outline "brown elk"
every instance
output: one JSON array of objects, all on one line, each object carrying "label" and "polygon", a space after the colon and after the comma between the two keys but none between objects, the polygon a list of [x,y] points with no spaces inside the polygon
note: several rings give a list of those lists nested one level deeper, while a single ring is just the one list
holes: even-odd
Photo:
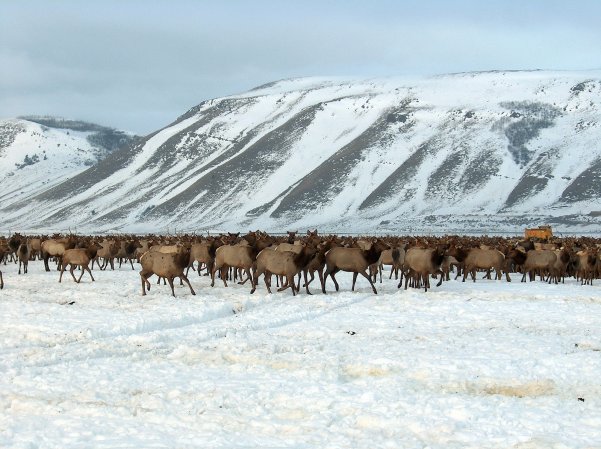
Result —
[{"label": "brown elk", "polygon": [[[63,252],[62,259],[61,270],[59,278],[59,284],[62,280],[62,277],[67,265],[71,265],[69,271],[75,282],[79,284],[86,270],[90,275],[93,282],[95,280],[89,267],[89,263],[95,258],[97,252],[101,247],[95,243],[90,244],[87,244],[85,248],[68,249]],[[74,275],[74,270],[77,266],[81,267],[81,273],[78,280]]]},{"label": "brown elk", "polygon": [[119,269],[124,261],[129,261],[133,270],[135,269],[133,264],[133,260],[136,259],[137,261],[136,250],[142,246],[137,240],[123,240],[119,242],[119,249],[115,257],[119,260]]},{"label": "brown elk", "polygon": [[230,244],[222,246],[216,249],[215,262],[211,274],[212,279],[211,286],[214,287],[215,273],[220,270],[223,283],[227,288],[226,273],[222,268],[229,267],[237,269],[242,269],[246,274],[246,280],[239,283],[242,284],[251,279],[252,288],[255,288],[253,277],[250,271],[258,253],[269,246],[273,243],[273,239],[265,236],[258,236],[254,233],[250,233],[243,237],[249,245],[233,245],[238,239],[238,234],[230,234],[229,239]]},{"label": "brown elk", "polygon": [[51,239],[43,241],[41,246],[42,254],[46,272],[51,271],[48,265],[48,261],[51,256],[57,258],[58,262],[57,270],[60,269],[63,254],[66,250],[76,248],[77,240],[73,235],[59,239]]},{"label": "brown elk", "polygon": [[334,247],[326,253],[326,269],[323,280],[322,287],[322,293],[326,293],[325,287],[328,276],[331,276],[337,292],[339,290],[339,286],[335,276],[337,272],[341,271],[353,272],[352,292],[359,274],[360,274],[370,282],[374,295],[378,293],[370,277],[367,272],[368,267],[377,261],[383,251],[390,247],[379,239],[371,244],[370,250],[363,250],[359,248]]},{"label": "brown elk", "polygon": [[198,275],[201,275],[201,267],[203,263],[206,267],[208,275],[211,273],[214,264],[217,248],[223,245],[219,239],[212,239],[212,240],[199,243],[195,243],[191,245],[190,261],[185,274],[188,275],[189,269],[193,266],[194,262],[198,262]]},{"label": "brown elk", "polygon": [[9,250],[9,254],[12,260],[16,263],[18,259],[18,257],[17,252],[21,244],[24,239],[19,233],[15,233],[14,235],[10,237],[7,243],[8,243]]},{"label": "brown elk", "polygon": [[373,277],[373,282],[375,282],[378,274],[379,274],[379,282],[382,283],[382,273],[384,265],[390,265],[391,269],[389,279],[392,279],[393,272],[395,275],[395,280],[398,279],[398,274],[400,270],[402,277],[402,267],[403,267],[407,244],[402,244],[402,245],[393,247],[382,252],[378,261],[370,266],[370,273]]},{"label": "brown elk", "polygon": [[271,294],[271,275],[285,276],[288,282],[277,291],[282,291],[290,287],[294,296],[298,290],[294,280],[295,275],[301,271],[315,253],[315,248],[306,246],[301,246],[302,251],[298,253],[287,251],[275,251],[268,248],[263,249],[257,256],[253,277],[253,284],[250,294],[255,292],[259,276],[263,274],[267,290]]},{"label": "brown elk", "polygon": [[17,251],[17,255],[19,262],[19,267],[18,274],[21,274],[21,266],[23,266],[23,270],[24,274],[28,272],[28,265],[31,255],[31,247],[29,242],[26,240],[20,244]]},{"label": "brown elk", "polygon": [[146,289],[150,290],[150,283],[147,279],[155,274],[160,278],[164,278],[168,281],[174,297],[175,297],[173,280],[176,276],[186,282],[190,289],[192,295],[196,294],[184,272],[188,265],[190,257],[190,250],[185,248],[180,248],[178,252],[149,251],[143,254],[139,261],[142,266],[140,273],[142,288],[142,295],[146,295]]},{"label": "brown elk", "polygon": [[[323,286],[323,274],[326,264],[326,258],[325,254],[332,248],[338,245],[338,244],[332,237],[323,242],[319,243],[317,238],[313,236],[312,240],[313,244],[318,244],[317,249],[314,255],[307,263],[303,269],[303,273],[305,281],[304,285],[307,294],[312,295],[309,289],[309,286],[314,279],[315,275],[314,273],[317,272],[320,280],[320,286]],[[300,288],[300,273],[299,275],[299,284],[297,288],[297,292]],[[310,278],[307,282],[307,275],[310,275]]]},{"label": "brown elk", "polygon": [[41,238],[35,237],[37,238],[33,238],[29,239],[31,254],[30,253],[31,260],[41,259],[41,245],[42,241]]},{"label": "brown elk", "polygon": [[[483,269],[487,270],[494,269],[496,273],[496,279],[499,280],[502,278],[502,272],[505,265],[505,257],[503,253],[494,249],[483,249],[478,247],[466,249],[460,247],[449,250],[449,255],[454,256],[462,266],[463,270],[463,283],[470,273],[474,283],[476,280],[476,270]],[[509,271],[505,271],[507,281],[510,282]]]},{"label": "brown elk", "polygon": [[527,274],[530,274],[530,281],[534,280],[537,270],[544,280],[544,275],[553,271],[553,268],[557,259],[555,252],[550,250],[529,250],[528,252],[524,252],[518,249],[513,249],[508,254],[506,258],[507,262],[512,261],[518,266],[521,266],[523,274],[521,282],[526,282],[526,278]]},{"label": "brown elk", "polygon": [[[114,270],[114,260],[117,255],[119,250],[119,246],[115,240],[109,240],[105,239],[101,244],[101,248],[97,252],[96,258],[92,262],[92,269],[95,261],[98,263],[100,270],[105,270],[109,264],[112,270]],[[102,258],[103,260],[102,265],[99,260]]]},{"label": "brown elk", "polygon": [[596,253],[591,250],[583,250],[576,253],[576,278],[581,280],[581,285],[591,285],[595,274],[595,270],[597,262],[597,257]]},{"label": "brown elk", "polygon": [[[407,289],[411,274],[413,282],[418,286],[420,281],[424,282],[425,292],[430,286],[429,276],[435,274],[441,276],[440,280],[436,286],[438,287],[443,283],[444,274],[441,269],[441,265],[444,260],[447,248],[446,245],[439,245],[435,248],[418,248],[414,247],[407,250],[405,257],[405,289]],[[402,280],[397,287],[401,288]]]},{"label": "brown elk", "polygon": [[564,283],[568,265],[571,259],[571,255],[569,250],[565,249],[555,249],[556,261],[553,267],[552,271],[549,275],[550,277],[553,276],[555,280],[555,283],[557,283],[561,280],[562,283]]}]

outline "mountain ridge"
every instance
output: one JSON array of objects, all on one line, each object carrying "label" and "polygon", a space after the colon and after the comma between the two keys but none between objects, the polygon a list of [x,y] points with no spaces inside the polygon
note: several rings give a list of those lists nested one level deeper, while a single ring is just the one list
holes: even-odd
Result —
[{"label": "mountain ridge", "polygon": [[[570,228],[600,232],[599,220],[587,214],[601,209],[601,72],[499,71],[442,75],[430,78],[349,80],[342,78],[297,78],[268,83],[238,95],[203,101],[180,116],[171,124],[110,155],[101,162],[38,195],[30,196],[1,209],[0,227],[28,224],[38,229],[69,225],[92,231],[152,231],[169,226],[187,230],[216,228],[239,229],[252,228],[275,229],[315,227],[351,232],[383,232],[420,228],[440,232],[446,228],[494,229],[551,220]],[[31,214],[31,203],[45,214]]]}]

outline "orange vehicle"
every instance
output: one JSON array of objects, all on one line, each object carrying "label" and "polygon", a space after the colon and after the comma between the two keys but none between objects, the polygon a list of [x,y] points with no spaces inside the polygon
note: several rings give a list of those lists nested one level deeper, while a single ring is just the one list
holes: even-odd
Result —
[{"label": "orange vehicle", "polygon": [[542,240],[550,240],[553,236],[551,226],[546,225],[535,228],[525,228],[525,239],[532,238],[536,238]]}]

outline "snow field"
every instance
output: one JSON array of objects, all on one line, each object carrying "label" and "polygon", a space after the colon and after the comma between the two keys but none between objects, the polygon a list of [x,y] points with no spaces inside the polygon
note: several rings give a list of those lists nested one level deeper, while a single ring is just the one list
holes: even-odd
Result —
[{"label": "snow field", "polygon": [[208,278],[189,275],[198,296],[191,296],[187,286],[177,287],[175,300],[167,286],[153,284],[148,296],[142,297],[138,270],[94,271],[95,283],[85,274],[79,286],[66,276],[59,285],[57,272],[45,273],[41,262],[31,262],[29,275],[18,277],[16,265],[1,266],[6,284],[0,295],[0,447],[21,448],[176,448],[211,447],[372,448],[376,447],[431,448],[477,447],[482,448],[588,448],[601,446],[601,286],[581,286],[572,279],[561,285],[481,280],[476,283],[447,282],[429,292],[396,290],[396,281],[385,279],[374,296],[366,280],[358,279],[358,291],[350,292],[351,275],[340,273],[341,292],[335,293],[330,279],[326,296],[312,283],[314,295],[284,293],[267,294],[262,279],[255,295],[249,295],[250,285],[224,287],[218,279],[213,289]]}]

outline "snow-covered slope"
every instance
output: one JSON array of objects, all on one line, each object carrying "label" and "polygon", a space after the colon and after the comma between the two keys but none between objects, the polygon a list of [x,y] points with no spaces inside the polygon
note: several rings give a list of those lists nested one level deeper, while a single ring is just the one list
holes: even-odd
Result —
[{"label": "snow-covered slope", "polygon": [[2,209],[2,225],[59,228],[73,225],[91,231],[116,230],[151,231],[167,228],[183,230],[264,228],[270,230],[311,227],[347,232],[428,231],[493,231],[519,229],[525,224],[541,222],[596,232],[601,230],[600,220],[587,214],[601,209],[601,72],[533,72],[464,73],[419,79],[388,79],[358,80],[310,78],[286,80],[265,85],[244,94],[202,102],[171,124],[128,149],[116,152],[98,164],[54,188]]},{"label": "snow-covered slope", "polygon": [[[115,136],[124,143],[130,142],[134,137],[120,132],[88,123],[68,121],[49,117],[32,117],[28,119],[16,119],[0,120],[0,203],[4,208],[16,202],[22,204],[29,199],[69,179],[105,158],[115,147]],[[106,139],[110,133],[113,139]]]}]

